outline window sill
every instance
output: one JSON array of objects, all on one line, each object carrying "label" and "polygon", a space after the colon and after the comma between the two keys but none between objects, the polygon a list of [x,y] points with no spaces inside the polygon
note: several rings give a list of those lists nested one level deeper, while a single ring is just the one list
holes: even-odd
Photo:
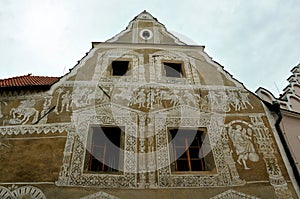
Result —
[{"label": "window sill", "polygon": [[171,172],[171,175],[177,176],[182,175],[212,175],[217,174],[217,172],[214,168],[212,171],[177,171]]}]

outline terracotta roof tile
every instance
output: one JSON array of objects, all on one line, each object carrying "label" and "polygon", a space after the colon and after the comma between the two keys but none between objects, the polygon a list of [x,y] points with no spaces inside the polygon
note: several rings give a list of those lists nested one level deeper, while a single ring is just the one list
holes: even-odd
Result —
[{"label": "terracotta roof tile", "polygon": [[4,79],[0,79],[0,87],[14,87],[31,86],[50,86],[59,80],[59,78],[57,77],[39,76],[32,76],[31,74],[27,74],[29,75],[20,76]]}]

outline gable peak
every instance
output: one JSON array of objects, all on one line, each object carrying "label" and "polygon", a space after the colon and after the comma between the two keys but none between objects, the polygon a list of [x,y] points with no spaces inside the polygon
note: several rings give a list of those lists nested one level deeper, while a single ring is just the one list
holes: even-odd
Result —
[{"label": "gable peak", "polygon": [[150,13],[145,10],[144,11],[140,13],[140,14],[135,17],[135,19],[144,20],[153,20],[157,21],[157,19],[153,17]]},{"label": "gable peak", "polygon": [[167,30],[163,24],[161,23],[154,17],[148,12],[145,9],[144,11],[137,15],[133,20],[129,22],[129,24],[126,29],[121,32],[105,42],[109,42],[130,43],[139,43],[158,44],[181,45],[186,45],[185,43],[181,41],[175,36],[168,31]]}]

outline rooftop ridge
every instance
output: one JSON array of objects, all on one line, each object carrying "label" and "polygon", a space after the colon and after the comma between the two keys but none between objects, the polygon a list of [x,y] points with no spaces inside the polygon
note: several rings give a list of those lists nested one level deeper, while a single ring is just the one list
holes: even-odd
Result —
[{"label": "rooftop ridge", "polygon": [[0,87],[4,88],[5,87],[15,87],[34,86],[50,86],[55,83],[61,78],[59,77],[40,76],[35,76],[30,73],[26,75],[12,77],[4,79],[0,79]]},{"label": "rooftop ridge", "polygon": [[40,77],[44,78],[42,77],[49,78],[61,78],[59,77],[53,76],[39,75],[32,75],[32,73],[28,73],[27,75],[20,75],[6,78],[2,79],[0,79],[0,81],[12,79],[20,78],[25,77],[30,77],[28,76],[33,77]]}]

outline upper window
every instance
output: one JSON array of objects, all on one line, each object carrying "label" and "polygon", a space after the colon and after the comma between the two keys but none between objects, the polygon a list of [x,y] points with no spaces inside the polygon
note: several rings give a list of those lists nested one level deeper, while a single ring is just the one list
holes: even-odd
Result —
[{"label": "upper window", "polygon": [[123,61],[115,60],[117,61],[112,61],[112,66],[111,64],[112,68],[112,76],[122,76],[126,75],[126,74],[129,70],[129,61]]},{"label": "upper window", "polygon": [[164,69],[166,77],[173,77],[180,78],[184,76],[183,74],[182,63],[177,63],[167,62],[163,62]]},{"label": "upper window", "polygon": [[88,141],[85,162],[85,171],[106,172],[116,172],[121,171],[121,168],[123,160],[123,138],[124,134],[120,128],[115,126],[111,127],[106,126],[104,127],[99,127],[93,126],[95,127],[91,127],[88,137]]},{"label": "upper window", "polygon": [[172,172],[180,172],[203,171],[211,171],[214,167],[214,163],[211,151],[209,146],[204,146],[203,142],[205,135],[204,130],[196,129],[169,129],[169,139],[171,140],[170,145],[170,152],[172,163],[171,168]]}]

